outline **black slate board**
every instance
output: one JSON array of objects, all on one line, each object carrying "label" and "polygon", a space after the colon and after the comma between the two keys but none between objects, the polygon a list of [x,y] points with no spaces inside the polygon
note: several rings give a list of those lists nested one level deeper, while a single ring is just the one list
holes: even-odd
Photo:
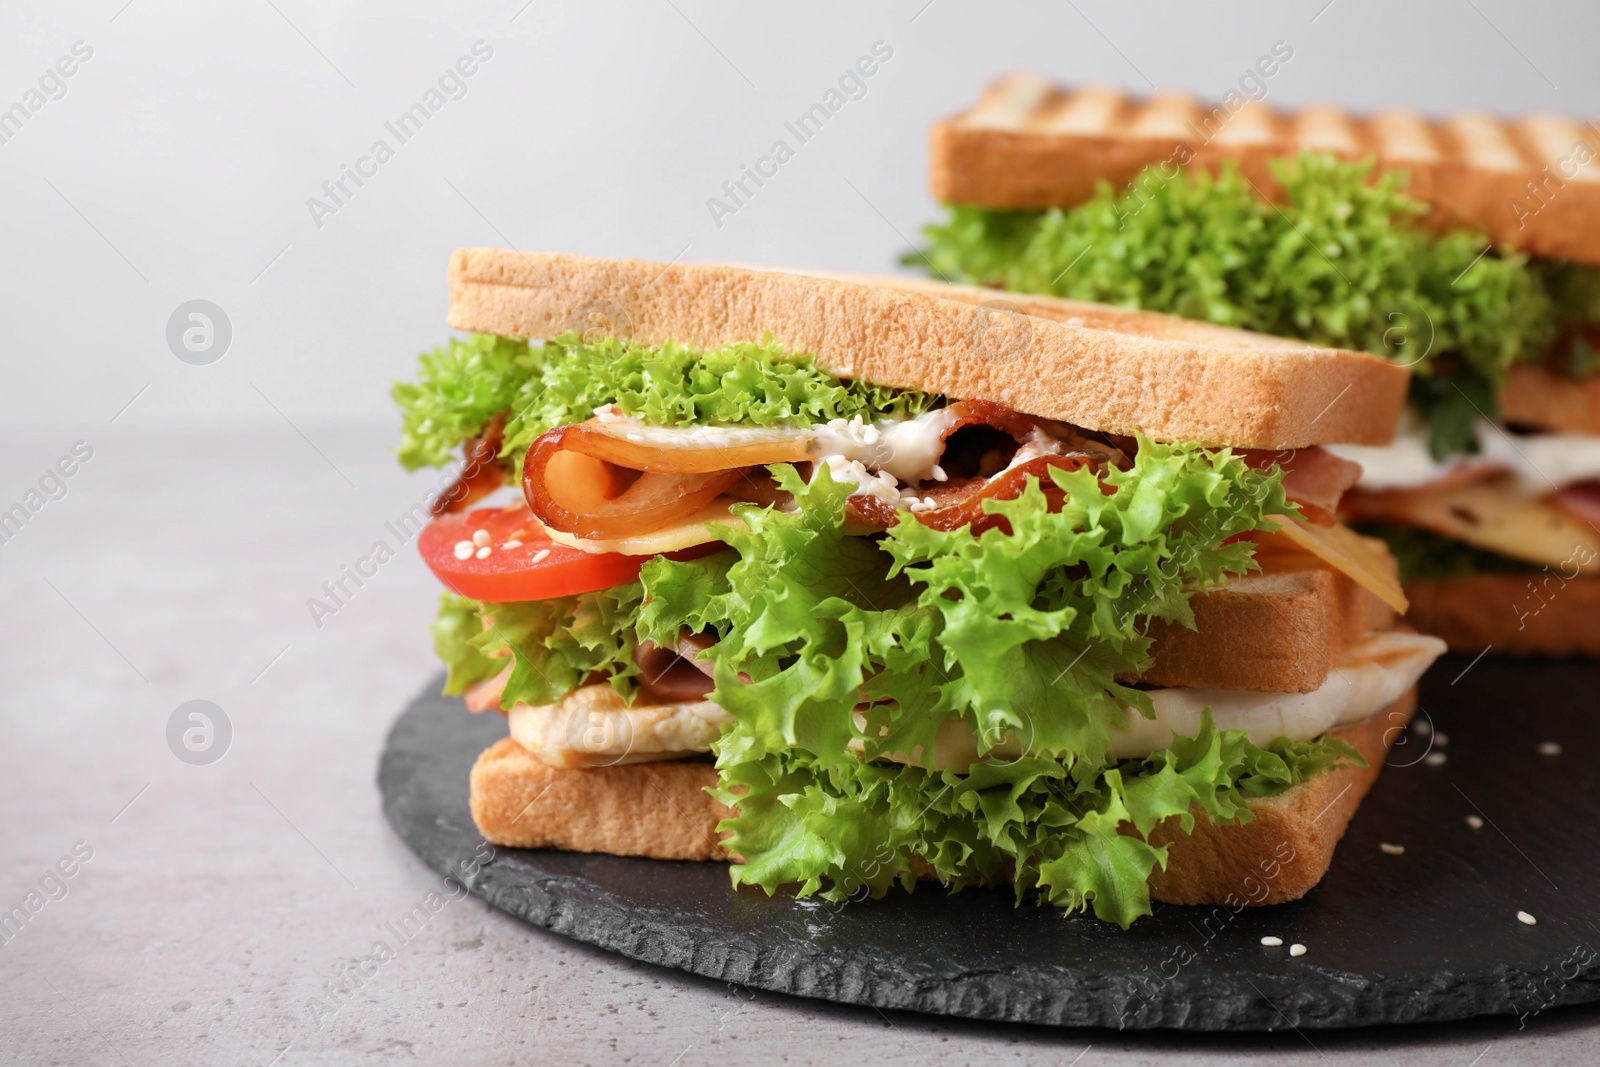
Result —
[{"label": "black slate board", "polygon": [[[1600,663],[1519,664],[1451,657],[1425,677],[1418,720],[1448,734],[1446,745],[1416,726],[1391,753],[1385,771],[1342,842],[1329,875],[1307,898],[1287,905],[1239,910],[1165,906],[1127,931],[1097,920],[1014,903],[1007,891],[921,892],[843,906],[729,888],[726,866],[507,849],[489,854],[468,813],[468,772],[473,759],[506,730],[499,715],[470,716],[433,681],[395,723],[382,757],[378,779],[388,820],[410,847],[434,869],[463,879],[474,894],[532,924],[638,959],[756,988],[883,1008],[1052,1025],[1223,1030],[1348,1027],[1498,1014],[1527,1015],[1600,999],[1600,800],[1592,754],[1600,750]],[[1561,744],[1563,755],[1540,755],[1541,741]],[[1402,844],[1404,855],[1384,855],[1379,842]],[[1287,945],[1307,944],[1308,954],[1291,959]],[[1261,947],[1267,934],[1283,938],[1283,948]],[[1536,927],[1517,921],[1519,909],[1538,917]],[[1448,756],[1441,766],[1423,759],[1430,750]],[[1474,813],[1486,820],[1476,831],[1465,820]]]}]

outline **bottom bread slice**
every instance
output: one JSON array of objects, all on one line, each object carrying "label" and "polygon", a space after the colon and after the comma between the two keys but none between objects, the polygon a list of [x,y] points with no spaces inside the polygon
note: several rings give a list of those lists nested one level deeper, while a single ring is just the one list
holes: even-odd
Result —
[{"label": "bottom bread slice", "polygon": [[1586,577],[1567,579],[1549,571],[1532,573],[1491,573],[1410,582],[1404,587],[1411,604],[1404,621],[1419,631],[1441,637],[1452,651],[1479,654],[1491,647],[1495,654],[1546,657],[1571,656],[1600,657],[1600,578]]},{"label": "bottom bread slice", "polygon": [[[490,843],[508,847],[546,848],[674,860],[729,860],[715,827],[733,812],[705,792],[717,779],[712,763],[700,760],[634,764],[595,768],[555,768],[542,763],[507,736],[482,753],[471,771],[471,812],[480,831]],[[1249,800],[1254,819],[1244,824],[1211,824],[1198,809],[1193,834],[1182,834],[1175,818],[1153,830],[1152,843],[1171,845],[1166,870],[1158,869],[1150,877],[1152,899],[1181,904],[1267,904],[1296,899],[1314,887],[1329,867],[1336,846],[1361,801],[1378,776],[1388,746],[1409,721],[1416,704],[1415,690],[1369,718],[1334,731],[1358,749],[1369,765],[1322,774],[1275,797]]]}]

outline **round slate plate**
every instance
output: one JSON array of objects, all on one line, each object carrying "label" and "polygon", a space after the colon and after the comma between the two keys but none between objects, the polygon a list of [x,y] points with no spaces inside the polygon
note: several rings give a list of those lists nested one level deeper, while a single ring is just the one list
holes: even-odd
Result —
[{"label": "round slate plate", "polygon": [[[1600,798],[1592,754],[1600,750],[1600,663],[1521,664],[1447,658],[1424,679],[1419,724],[1391,752],[1386,769],[1347,833],[1325,880],[1303,901],[1267,908],[1157,907],[1127,932],[1097,920],[1014,903],[1009,891],[970,890],[952,895],[934,888],[844,906],[730,888],[726,865],[665,862],[582,854],[496,849],[483,845],[468,812],[468,771],[477,754],[506,731],[499,715],[468,715],[433,682],[394,724],[378,778],[388,819],[406,843],[436,871],[458,877],[486,901],[530,923],[631,957],[761,989],[865,1005],[997,1020],[1079,1026],[1237,1030],[1450,1020],[1483,1014],[1527,1014],[1600,999]],[[1560,743],[1561,755],[1540,755],[1540,742]],[[1403,855],[1384,854],[1379,843],[1403,844]],[[1261,947],[1267,934],[1283,938],[1283,948]],[[1298,942],[1309,952],[1292,959],[1286,946]],[[1517,921],[1520,910],[1538,917],[1536,927]]]}]

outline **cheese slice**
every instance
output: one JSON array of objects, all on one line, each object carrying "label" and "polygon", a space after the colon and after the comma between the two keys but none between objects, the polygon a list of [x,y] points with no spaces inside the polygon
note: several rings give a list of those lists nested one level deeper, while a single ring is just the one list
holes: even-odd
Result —
[{"label": "cheese slice", "polygon": [[619,553],[631,555],[652,555],[677,551],[719,540],[715,527],[737,524],[740,520],[732,513],[733,499],[719,496],[696,514],[676,524],[637,536],[602,540],[582,538],[541,525],[547,537],[555,543],[592,553]]},{"label": "cheese slice", "polygon": [[1318,557],[1332,568],[1342,572],[1400,614],[1405,614],[1409,604],[1392,565],[1381,549],[1343,524],[1324,526],[1285,516],[1273,516],[1281,529],[1263,538],[1263,544],[1270,548],[1273,538],[1282,538],[1302,550]]},{"label": "cheese slice", "polygon": [[1575,574],[1600,575],[1600,531],[1543,501],[1522,495],[1507,478],[1438,491],[1397,492],[1361,506],[1374,512],[1374,516],[1418,527],[1465,544],[1517,560],[1556,567],[1575,568]]}]

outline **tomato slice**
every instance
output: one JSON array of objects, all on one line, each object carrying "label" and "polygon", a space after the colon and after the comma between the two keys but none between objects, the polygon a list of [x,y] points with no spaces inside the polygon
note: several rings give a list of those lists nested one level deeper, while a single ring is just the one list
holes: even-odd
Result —
[{"label": "tomato slice", "polygon": [[524,502],[505,508],[483,508],[439,516],[421,531],[417,546],[425,563],[445,586],[459,595],[494,603],[547,599],[604,589],[635,580],[650,556],[590,553],[551,542]]}]

